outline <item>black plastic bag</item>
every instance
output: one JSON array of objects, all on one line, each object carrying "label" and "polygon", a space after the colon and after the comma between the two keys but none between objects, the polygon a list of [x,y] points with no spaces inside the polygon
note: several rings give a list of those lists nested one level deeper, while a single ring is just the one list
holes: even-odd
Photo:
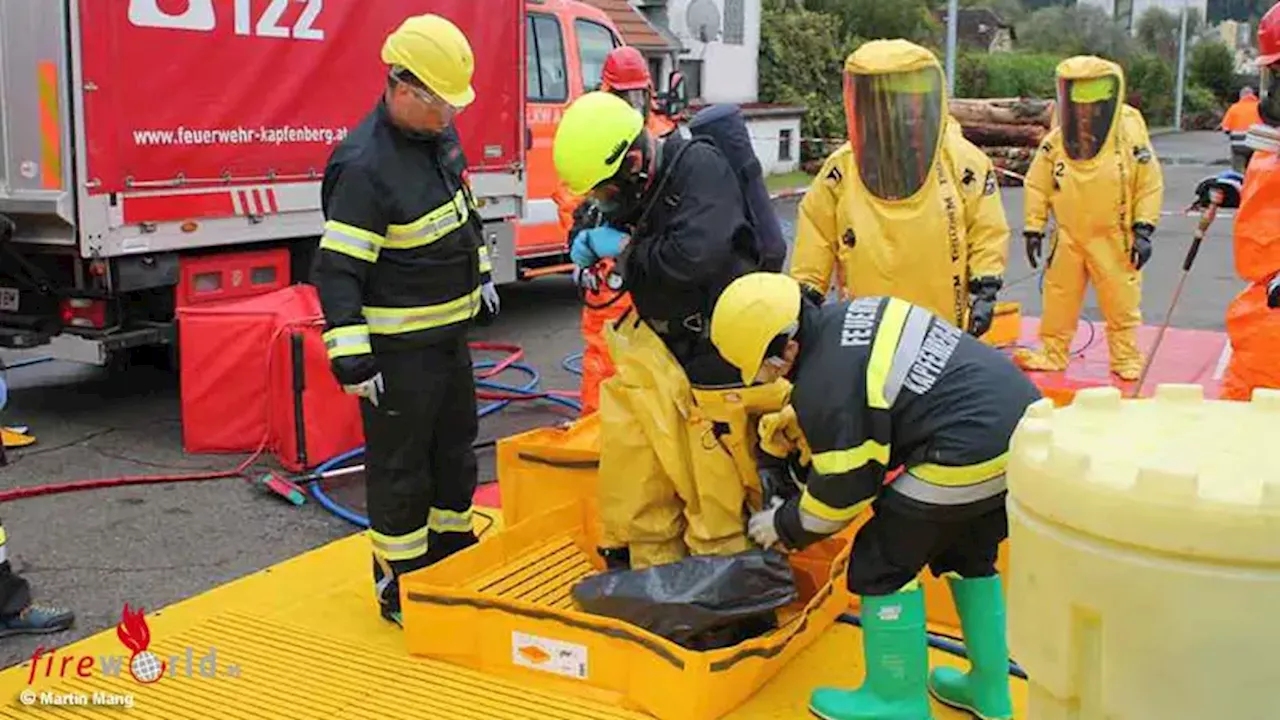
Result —
[{"label": "black plastic bag", "polygon": [[673,563],[640,570],[620,570],[589,576],[573,587],[573,597],[586,612],[618,619],[645,629],[689,649],[702,651],[731,646],[776,628],[776,611],[797,600],[798,594],[792,569],[785,555],[772,550],[753,550],[730,556],[695,556]]}]

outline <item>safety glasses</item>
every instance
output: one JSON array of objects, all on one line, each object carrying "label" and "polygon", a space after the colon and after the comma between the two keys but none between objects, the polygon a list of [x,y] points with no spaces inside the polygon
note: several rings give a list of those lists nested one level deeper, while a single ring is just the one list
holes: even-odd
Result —
[{"label": "safety glasses", "polygon": [[462,110],[450,104],[427,88],[420,85],[414,76],[405,69],[393,68],[390,73],[391,77],[409,90],[419,100],[429,108],[439,113],[446,124],[451,122]]}]

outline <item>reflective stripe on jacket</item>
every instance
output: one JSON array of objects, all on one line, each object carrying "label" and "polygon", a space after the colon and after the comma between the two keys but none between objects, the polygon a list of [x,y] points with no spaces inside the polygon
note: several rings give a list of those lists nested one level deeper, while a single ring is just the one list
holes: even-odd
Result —
[{"label": "reflective stripe on jacket", "polygon": [[847,523],[882,491],[887,469],[905,466],[907,471],[891,484],[896,492],[922,504],[951,506],[964,505],[997,496],[1004,491],[1004,471],[1009,440],[1026,407],[1041,397],[1037,388],[998,350],[988,347],[927,310],[898,299],[867,297],[818,307],[805,300],[799,333],[800,353],[794,373],[792,405],[812,451],[812,469],[800,506],[806,529],[830,533]]},{"label": "reflective stripe on jacket", "polygon": [[394,125],[382,103],[332,152],[322,186],[322,205],[326,220],[312,279],[319,292],[326,321],[325,342],[331,359],[370,354],[377,348],[392,350],[430,344],[464,331],[480,307],[480,286],[489,279],[490,267],[473,201],[464,178],[466,160],[453,130],[432,137],[410,135]]}]

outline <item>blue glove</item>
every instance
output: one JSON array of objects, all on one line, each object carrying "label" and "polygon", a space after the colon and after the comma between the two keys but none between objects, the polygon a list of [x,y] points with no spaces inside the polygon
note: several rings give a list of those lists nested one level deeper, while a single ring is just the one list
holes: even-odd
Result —
[{"label": "blue glove", "polygon": [[624,233],[607,225],[580,231],[574,238],[570,250],[570,258],[578,266],[584,268],[590,267],[601,259],[616,257],[621,251],[627,237]]}]

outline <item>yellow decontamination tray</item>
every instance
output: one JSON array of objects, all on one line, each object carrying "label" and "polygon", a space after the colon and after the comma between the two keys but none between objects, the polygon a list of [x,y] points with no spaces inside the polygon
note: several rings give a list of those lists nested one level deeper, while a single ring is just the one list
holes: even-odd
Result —
[{"label": "yellow decontamination tray", "polygon": [[[114,627],[57,649],[53,677],[32,676],[30,659],[0,671],[0,719],[29,720],[36,718],[164,720],[390,720],[647,720],[648,716],[604,702],[556,692],[406,653],[403,631],[380,618],[370,585],[369,538],[362,531],[146,615],[151,637],[150,649],[173,669],[156,683],[142,685],[124,673],[110,676],[95,665],[82,678],[75,673],[82,658],[129,657]],[[725,720],[795,720],[808,717],[806,705],[810,691],[817,685],[856,686],[863,677],[860,629],[837,622]],[[477,526],[485,546],[503,524],[499,513],[478,508]],[[1017,720],[1025,720],[1026,683],[1018,680],[1013,683]],[[972,720],[967,714],[933,703],[934,720]],[[932,650],[930,664],[966,668],[962,659]],[[216,678],[205,677],[202,660],[216,648]],[[186,649],[193,649],[193,673],[186,675]],[[67,697],[85,701],[74,706],[52,704]],[[73,658],[62,678],[62,657]],[[133,707],[108,704],[126,697]]]},{"label": "yellow decontamination tray", "polygon": [[509,527],[467,551],[401,579],[406,642],[409,652],[503,677],[538,688],[648,713],[661,720],[717,720],[743,703],[789,661],[831,627],[851,601],[845,584],[850,545],[845,537],[831,538],[791,557],[799,594],[798,602],[780,612],[777,630],[728,648],[697,653],[626,622],[577,610],[570,591],[581,578],[604,569],[595,551],[595,508],[591,498],[582,498]]}]

